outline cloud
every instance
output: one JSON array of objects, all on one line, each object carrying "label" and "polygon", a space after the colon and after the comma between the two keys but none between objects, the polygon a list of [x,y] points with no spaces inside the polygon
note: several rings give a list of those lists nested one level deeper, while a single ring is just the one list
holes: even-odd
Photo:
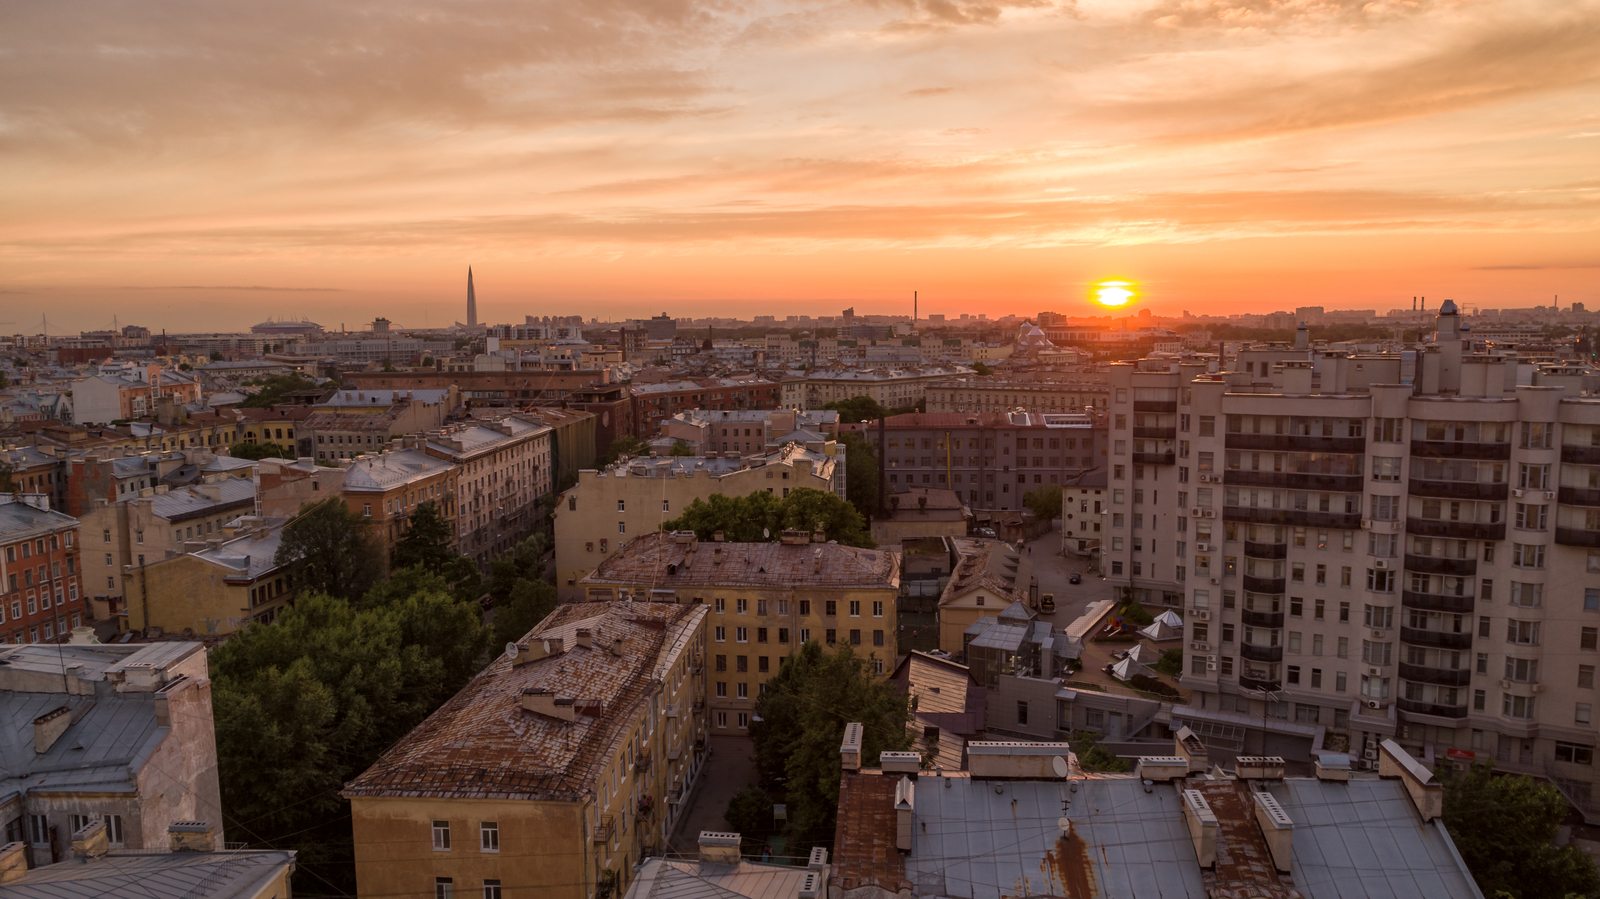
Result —
[{"label": "cloud", "polygon": [[344,292],[344,288],[318,287],[241,286],[189,285],[180,285],[176,286],[124,286],[117,289],[124,290],[192,290],[225,291],[280,292]]},{"label": "cloud", "polygon": [[1267,32],[1306,27],[1320,27],[1330,24],[1370,24],[1396,18],[1417,15],[1433,9],[1437,4],[1432,0],[1241,0],[1165,0],[1147,13],[1148,19],[1159,26],[1167,28],[1218,28],[1233,31]]},{"label": "cloud", "polygon": [[1495,265],[1485,266],[1475,266],[1471,270],[1480,271],[1537,271],[1591,269],[1600,268],[1600,261],[1593,262],[1583,262],[1560,264]]}]

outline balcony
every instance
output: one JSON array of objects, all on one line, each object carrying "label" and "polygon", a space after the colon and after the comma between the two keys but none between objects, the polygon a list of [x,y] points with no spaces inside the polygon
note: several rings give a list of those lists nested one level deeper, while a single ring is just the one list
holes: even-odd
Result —
[{"label": "balcony", "polygon": [[1230,469],[1224,472],[1224,482],[1231,486],[1242,486],[1288,488],[1348,492],[1361,492],[1363,488],[1362,476],[1315,473],[1238,470]]},{"label": "balcony", "polygon": [[1403,607],[1421,610],[1451,613],[1470,613],[1474,611],[1474,597],[1402,591],[1401,602]]},{"label": "balcony", "polygon": [[1406,521],[1406,533],[1421,536],[1497,541],[1505,539],[1506,526],[1504,522],[1492,523],[1482,523],[1444,520],[1440,519],[1423,519],[1408,517]]},{"label": "balcony", "polygon": [[1283,594],[1286,590],[1286,578],[1267,578],[1245,575],[1243,579],[1243,586],[1246,591],[1257,593],[1272,594]]},{"label": "balcony", "polygon": [[1503,484],[1456,481],[1439,481],[1414,479],[1408,480],[1408,492],[1414,496],[1467,500],[1504,500],[1508,498],[1509,485]]},{"label": "balcony", "polygon": [[1400,698],[1395,701],[1400,710],[1409,713],[1451,719],[1462,719],[1468,717],[1468,709],[1465,705],[1459,706],[1449,706]]},{"label": "balcony", "polygon": [[1240,688],[1268,692],[1278,692],[1281,688],[1281,682],[1274,680],[1265,680],[1242,675],[1239,679]]},{"label": "balcony", "polygon": [[1171,452],[1159,453],[1148,453],[1136,452],[1132,454],[1134,464],[1167,465],[1175,464],[1175,453]]},{"label": "balcony", "polygon": [[1240,613],[1242,623],[1248,626],[1263,628],[1282,628],[1285,623],[1285,613],[1281,611],[1275,612],[1260,611],[1244,609]]},{"label": "balcony", "polygon": [[1450,649],[1469,649],[1472,644],[1472,635],[1468,633],[1454,633],[1421,629],[1402,626],[1400,630],[1400,642],[1414,645]]},{"label": "balcony", "polygon": [[636,757],[634,767],[636,771],[642,772],[650,770],[652,762],[652,754],[648,752],[641,752]]},{"label": "balcony", "polygon": [[1420,573],[1459,576],[1473,576],[1476,572],[1477,559],[1454,559],[1441,557],[1421,556],[1407,554],[1404,558],[1404,566],[1406,570]]},{"label": "balcony", "polygon": [[1592,507],[1600,507],[1600,490],[1561,486],[1558,492],[1558,499],[1560,503],[1570,505]]},{"label": "balcony", "polygon": [[1565,528],[1557,527],[1555,533],[1556,544],[1569,546],[1595,548],[1600,547],[1600,531],[1591,531],[1574,528]]},{"label": "balcony", "polygon": [[1245,557],[1270,560],[1285,559],[1287,554],[1287,543],[1266,544],[1246,541],[1244,549]]},{"label": "balcony", "polygon": [[1134,400],[1133,405],[1133,411],[1137,413],[1161,413],[1172,414],[1176,413],[1177,401],[1148,401]]},{"label": "balcony", "polygon": [[1227,433],[1224,446],[1228,449],[1304,452],[1341,453],[1365,453],[1366,438],[1312,436],[1308,435],[1280,435]]},{"label": "balcony", "polygon": [[1261,524],[1301,526],[1306,527],[1355,530],[1360,528],[1361,518],[1359,513],[1316,512],[1305,510],[1292,510],[1229,506],[1224,509],[1224,520]]},{"label": "balcony", "polygon": [[1412,456],[1485,460],[1509,460],[1511,452],[1511,443],[1488,443],[1444,441],[1412,440],[1410,446]]},{"label": "balcony", "polygon": [[615,821],[613,815],[608,814],[599,816],[593,830],[593,843],[603,843],[609,840],[615,831]]},{"label": "balcony", "polygon": [[1566,463],[1600,465],[1600,446],[1583,446],[1561,445],[1561,462]]},{"label": "balcony", "polygon": [[1260,646],[1244,642],[1240,647],[1240,654],[1244,659],[1261,662],[1277,662],[1283,659],[1283,646]]},{"label": "balcony", "polygon": [[1142,427],[1134,427],[1132,436],[1137,439],[1164,439],[1169,440],[1176,439],[1177,428],[1173,427],[1160,427],[1156,428]]},{"label": "balcony", "polygon": [[1399,676],[1405,680],[1420,683],[1454,687],[1460,687],[1468,685],[1471,679],[1471,672],[1466,669],[1442,669],[1410,664],[1402,662],[1399,666]]}]

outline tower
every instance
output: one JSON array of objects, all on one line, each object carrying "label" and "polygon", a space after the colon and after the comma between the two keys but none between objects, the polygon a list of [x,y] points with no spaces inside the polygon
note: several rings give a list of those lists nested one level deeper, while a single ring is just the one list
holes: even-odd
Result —
[{"label": "tower", "polygon": [[469,267],[467,290],[467,325],[470,327],[475,327],[477,323],[475,296],[471,266]]}]

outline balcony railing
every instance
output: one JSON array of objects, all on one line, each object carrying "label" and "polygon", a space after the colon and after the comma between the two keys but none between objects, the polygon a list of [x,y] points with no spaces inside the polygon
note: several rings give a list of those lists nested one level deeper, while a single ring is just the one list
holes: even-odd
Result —
[{"label": "balcony railing", "polygon": [[1402,679],[1414,682],[1454,687],[1459,687],[1469,685],[1472,673],[1466,669],[1442,669],[1410,664],[1402,662],[1399,666],[1399,675]]},{"label": "balcony railing", "polygon": [[615,821],[613,815],[608,814],[599,816],[593,829],[593,843],[603,843],[610,839],[615,830]]},{"label": "balcony railing", "polygon": [[1285,623],[1285,613],[1281,611],[1274,612],[1243,609],[1240,613],[1242,623],[1248,626],[1263,628],[1282,628]]},{"label": "balcony railing", "polygon": [[1225,438],[1225,445],[1227,449],[1338,453],[1364,453],[1366,446],[1366,438],[1354,437],[1329,437],[1305,435],[1280,435],[1228,433]]},{"label": "balcony railing", "polygon": [[1472,635],[1468,633],[1456,633],[1427,630],[1402,626],[1400,630],[1400,642],[1414,645],[1450,649],[1469,649],[1472,644]]},{"label": "balcony railing", "polygon": [[1286,578],[1268,578],[1245,575],[1243,579],[1243,585],[1245,590],[1250,592],[1268,594],[1283,594],[1286,590]]},{"label": "balcony railing", "polygon": [[1406,570],[1420,573],[1462,576],[1473,576],[1476,572],[1476,559],[1455,559],[1440,557],[1411,555],[1407,554],[1404,560]]},{"label": "balcony railing", "polygon": [[1565,528],[1557,527],[1555,533],[1555,539],[1557,544],[1569,546],[1595,548],[1600,547],[1600,531],[1591,531],[1573,528]]},{"label": "balcony railing", "polygon": [[1504,522],[1488,523],[1453,521],[1438,519],[1423,519],[1408,517],[1406,523],[1406,530],[1408,534],[1423,536],[1497,541],[1505,538],[1506,526]]},{"label": "balcony railing", "polygon": [[1224,472],[1224,482],[1231,486],[1271,487],[1348,492],[1360,492],[1363,488],[1362,476],[1315,473],[1240,470],[1230,469]]},{"label": "balcony railing", "polygon": [[1133,405],[1133,411],[1143,413],[1164,413],[1171,414],[1176,412],[1177,405],[1176,401],[1147,401],[1134,400]]},{"label": "balcony railing", "polygon": [[1558,492],[1558,499],[1560,503],[1571,505],[1593,507],[1600,507],[1600,490],[1561,486]]},{"label": "balcony railing", "polygon": [[1401,599],[1403,607],[1421,610],[1454,613],[1470,613],[1474,611],[1475,603],[1473,596],[1456,596],[1408,591],[1403,591]]},{"label": "balcony railing", "polygon": [[1504,500],[1508,498],[1509,485],[1505,484],[1453,481],[1424,480],[1413,478],[1408,481],[1408,492],[1414,496],[1469,500]]},{"label": "balcony railing", "polygon": [[1561,445],[1561,462],[1566,463],[1600,465],[1600,447],[1594,446],[1583,446]]},{"label": "balcony railing", "polygon": [[1137,439],[1176,439],[1177,427],[1158,427],[1154,428],[1144,427],[1134,427],[1132,436]]},{"label": "balcony railing", "polygon": [[1275,692],[1281,690],[1281,682],[1276,680],[1267,680],[1241,675],[1239,681],[1241,688],[1249,690],[1258,690],[1268,692]]},{"label": "balcony railing", "polygon": [[652,754],[648,752],[641,752],[636,757],[634,766],[636,771],[644,772],[650,769],[652,762]]},{"label": "balcony railing", "polygon": [[1243,658],[1253,661],[1266,662],[1277,662],[1283,659],[1283,646],[1261,646],[1244,642],[1240,647],[1240,653]]},{"label": "balcony railing", "polygon": [[1355,530],[1360,528],[1361,517],[1359,513],[1340,513],[1230,506],[1224,509],[1224,520],[1261,524],[1298,526],[1335,529]]},{"label": "balcony railing", "polygon": [[1455,719],[1467,718],[1469,709],[1464,705],[1460,706],[1449,706],[1400,698],[1396,700],[1397,707],[1405,712],[1442,718]]},{"label": "balcony railing", "polygon": [[1132,461],[1136,464],[1167,465],[1175,464],[1175,453],[1171,452],[1161,453],[1154,453],[1134,452]]},{"label": "balcony railing", "polygon": [[1245,557],[1271,560],[1280,559],[1285,559],[1287,554],[1287,543],[1257,543],[1246,541],[1244,549]]},{"label": "balcony railing", "polygon": [[1494,443],[1412,440],[1410,445],[1412,456],[1485,460],[1509,460],[1511,451],[1511,443]]}]

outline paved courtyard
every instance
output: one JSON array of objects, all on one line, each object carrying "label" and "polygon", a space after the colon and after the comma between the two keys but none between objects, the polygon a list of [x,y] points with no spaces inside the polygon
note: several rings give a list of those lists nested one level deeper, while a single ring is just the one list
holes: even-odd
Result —
[{"label": "paved courtyard", "polygon": [[728,827],[723,817],[732,796],[741,789],[757,782],[757,770],[752,760],[753,746],[748,736],[709,736],[708,745],[712,753],[699,785],[691,800],[688,810],[680,820],[670,840],[670,851],[693,857],[696,853],[698,836],[703,830],[724,831]]}]

